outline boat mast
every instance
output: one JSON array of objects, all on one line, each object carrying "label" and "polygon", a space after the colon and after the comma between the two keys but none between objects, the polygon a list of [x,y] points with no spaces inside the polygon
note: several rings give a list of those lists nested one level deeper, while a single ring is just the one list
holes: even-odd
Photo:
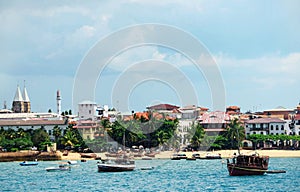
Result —
[{"label": "boat mast", "polygon": [[239,132],[239,126],[236,127],[237,134],[238,148],[238,155],[240,155],[240,143],[239,139],[240,141]]}]

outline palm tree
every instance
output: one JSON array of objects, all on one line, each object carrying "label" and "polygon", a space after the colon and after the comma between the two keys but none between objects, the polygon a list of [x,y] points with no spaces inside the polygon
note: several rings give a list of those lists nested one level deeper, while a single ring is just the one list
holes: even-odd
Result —
[{"label": "palm tree", "polygon": [[53,134],[55,138],[55,141],[57,144],[59,137],[61,137],[62,133],[62,129],[56,125],[55,125],[53,129]]},{"label": "palm tree", "polygon": [[68,127],[66,131],[66,132],[61,139],[61,144],[65,145],[63,146],[68,146],[73,147],[77,144],[79,143],[78,137],[76,133],[72,130],[73,128]]},{"label": "palm tree", "polygon": [[[227,124],[227,126],[225,136],[227,139],[231,141],[231,147],[233,148],[237,147],[239,149],[241,141],[244,140],[245,136],[245,132],[244,127],[239,120],[235,118],[236,119],[231,120],[229,124]],[[237,141],[236,142],[236,143],[233,142]]]},{"label": "palm tree", "polygon": [[[202,142],[203,138],[205,134],[204,128],[203,128],[201,124],[197,123],[198,124],[193,124],[190,132],[194,132],[193,136],[191,138],[191,142],[190,140],[191,145],[197,148],[198,149],[199,149]],[[196,131],[193,131],[194,130]]]}]

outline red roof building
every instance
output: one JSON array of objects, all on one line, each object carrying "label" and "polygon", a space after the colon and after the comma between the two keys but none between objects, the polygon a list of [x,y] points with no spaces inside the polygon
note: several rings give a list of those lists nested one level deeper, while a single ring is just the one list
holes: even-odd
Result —
[{"label": "red roof building", "polygon": [[163,111],[165,110],[170,111],[179,109],[179,107],[174,105],[166,104],[160,104],[156,105],[147,107],[148,110],[157,111]]}]

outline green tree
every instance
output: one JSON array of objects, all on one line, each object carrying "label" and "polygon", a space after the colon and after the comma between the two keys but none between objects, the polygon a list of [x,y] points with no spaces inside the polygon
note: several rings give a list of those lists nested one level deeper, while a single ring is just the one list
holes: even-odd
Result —
[{"label": "green tree", "polygon": [[240,145],[241,141],[245,139],[245,131],[244,127],[239,120],[235,118],[236,119],[231,120],[229,124],[227,124],[227,126],[225,136],[231,143],[231,148],[236,148],[240,147]]},{"label": "green tree", "polygon": [[52,131],[55,138],[55,142],[58,143],[59,139],[62,135],[62,130],[59,126],[58,128],[58,125],[56,125],[54,126]]},{"label": "green tree", "polygon": [[35,130],[34,131],[32,138],[33,145],[38,147],[39,150],[45,150],[46,146],[46,144],[50,143],[50,138],[48,134],[44,128],[40,128]]},{"label": "green tree", "polygon": [[191,128],[190,133],[194,133],[190,140],[191,146],[197,148],[199,151],[200,147],[201,143],[202,143],[202,139],[204,138],[205,133],[204,129],[200,123],[196,123],[195,125],[194,122]]}]

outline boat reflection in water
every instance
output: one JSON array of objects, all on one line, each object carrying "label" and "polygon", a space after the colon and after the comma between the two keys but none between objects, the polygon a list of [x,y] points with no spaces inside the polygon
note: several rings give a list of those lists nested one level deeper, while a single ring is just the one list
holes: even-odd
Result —
[{"label": "boat reflection in water", "polygon": [[240,154],[238,155],[233,157],[231,161],[227,158],[227,167],[230,176],[234,176],[251,175],[262,175],[266,173],[268,169],[269,157],[270,156],[259,156],[258,154],[248,155],[244,155]]}]

